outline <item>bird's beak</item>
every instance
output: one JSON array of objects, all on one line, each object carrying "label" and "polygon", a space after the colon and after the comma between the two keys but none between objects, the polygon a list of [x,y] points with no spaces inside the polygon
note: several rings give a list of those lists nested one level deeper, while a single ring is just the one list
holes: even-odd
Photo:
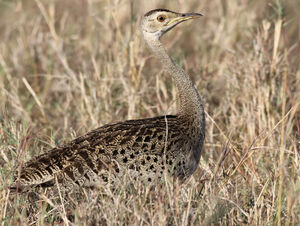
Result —
[{"label": "bird's beak", "polygon": [[200,17],[203,16],[202,14],[198,13],[178,13],[178,16],[170,20],[167,25],[177,24],[182,22],[185,21],[192,19],[195,19]]}]

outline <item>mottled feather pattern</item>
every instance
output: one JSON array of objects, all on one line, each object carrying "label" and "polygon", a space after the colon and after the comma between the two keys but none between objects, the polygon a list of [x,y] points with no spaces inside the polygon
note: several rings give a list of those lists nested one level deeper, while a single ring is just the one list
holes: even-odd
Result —
[{"label": "mottled feather pattern", "polygon": [[[106,172],[110,169],[112,173],[122,176],[125,170],[135,171],[133,179],[138,179],[149,182],[153,181],[155,177],[159,178],[163,176],[163,171],[166,170],[182,179],[186,177],[190,174],[185,166],[186,162],[183,158],[186,156],[185,147],[191,145],[186,142],[190,135],[185,132],[189,124],[184,119],[177,116],[162,116],[160,117],[137,120],[130,120],[123,122],[104,126],[94,130],[85,135],[80,137],[61,147],[57,147],[46,153],[26,163],[21,172],[20,181],[22,185],[43,185],[47,186],[54,184],[54,176],[57,176],[58,182],[72,186],[96,186],[102,182],[107,182]],[[181,154],[180,159],[176,152],[172,152],[169,150],[181,150]],[[165,135],[168,134],[167,140]]]}]

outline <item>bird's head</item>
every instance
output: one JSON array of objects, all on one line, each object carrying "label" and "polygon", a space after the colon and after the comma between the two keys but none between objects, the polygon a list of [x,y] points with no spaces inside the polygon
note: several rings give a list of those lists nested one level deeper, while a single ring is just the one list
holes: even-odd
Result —
[{"label": "bird's head", "polygon": [[164,34],[171,29],[180,23],[188,20],[198,18],[202,16],[202,14],[196,13],[177,13],[169,10],[163,9],[156,9],[148,12],[143,16],[141,24],[141,29],[143,34],[149,36],[149,35],[154,37],[152,38],[156,38],[158,39]]}]

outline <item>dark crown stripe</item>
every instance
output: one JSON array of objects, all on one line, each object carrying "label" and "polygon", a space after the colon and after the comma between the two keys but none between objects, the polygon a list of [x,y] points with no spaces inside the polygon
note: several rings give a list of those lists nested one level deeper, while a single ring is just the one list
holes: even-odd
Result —
[{"label": "dark crown stripe", "polygon": [[144,16],[149,16],[154,13],[159,12],[167,12],[176,13],[170,10],[164,9],[155,9],[153,10],[152,10],[146,13]]}]

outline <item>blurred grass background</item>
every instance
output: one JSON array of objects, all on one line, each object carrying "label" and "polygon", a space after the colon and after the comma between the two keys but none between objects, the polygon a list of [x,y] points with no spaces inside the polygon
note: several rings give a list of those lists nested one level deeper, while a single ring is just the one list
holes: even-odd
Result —
[{"label": "blurred grass background", "polygon": [[[169,225],[217,224],[226,225],[252,224],[257,225],[300,225],[300,116],[299,112],[300,94],[300,2],[293,0],[199,1],[194,0],[158,1],[103,0],[53,1],[38,0],[32,1],[18,1],[0,0],[0,179],[1,183],[0,218],[2,224],[46,224],[50,223],[73,224],[90,224],[94,223],[148,225],[156,224]],[[173,59],[187,71],[204,100],[207,117],[206,141],[199,169],[186,184],[152,191],[141,185],[137,191],[127,187],[117,190],[104,189],[92,194],[84,189],[82,198],[65,200],[55,199],[50,202],[47,195],[41,194],[33,201],[25,194],[13,196],[4,188],[11,183],[12,175],[22,163],[37,155],[101,125],[118,121],[175,113],[178,105],[176,90],[169,76],[163,72],[159,63],[146,48],[139,31],[139,23],[142,15],[153,8],[165,8],[181,12],[202,12],[205,16],[199,20],[180,25],[164,36],[162,40]],[[72,219],[66,219],[65,205]]]}]

